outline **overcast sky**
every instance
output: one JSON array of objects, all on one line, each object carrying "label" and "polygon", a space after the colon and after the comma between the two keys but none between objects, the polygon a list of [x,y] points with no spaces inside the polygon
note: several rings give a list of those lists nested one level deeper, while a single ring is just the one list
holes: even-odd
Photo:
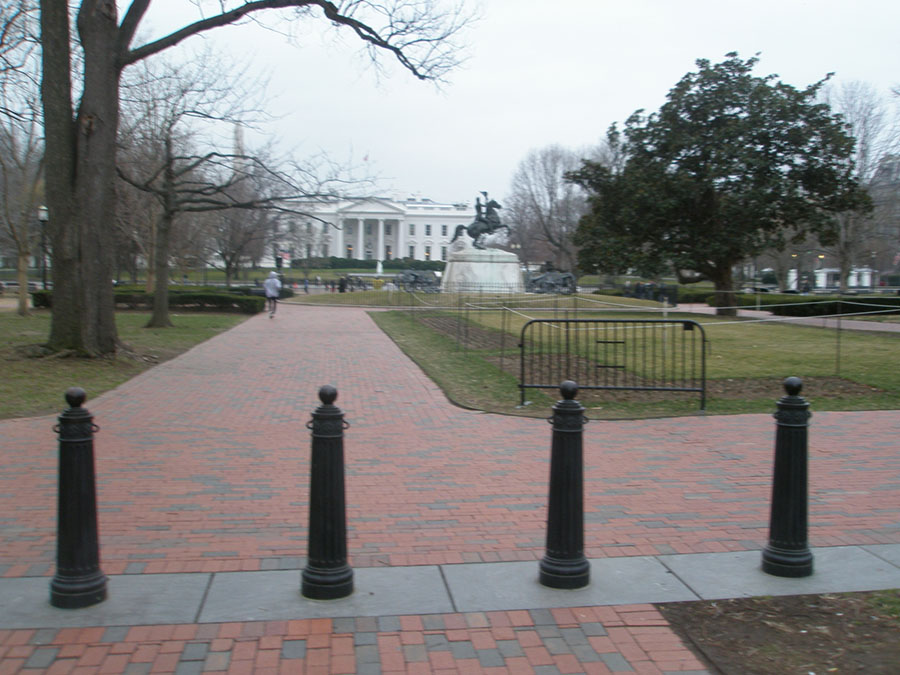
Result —
[{"label": "overcast sky", "polygon": [[[440,89],[417,80],[393,64],[379,81],[358,50],[358,41],[348,34],[340,41],[319,34],[323,24],[311,22],[298,47],[269,32],[249,26],[215,30],[205,38],[231,57],[245,61],[269,77],[267,111],[278,118],[265,127],[279,149],[298,155],[325,151],[337,160],[361,163],[380,176],[384,193],[395,191],[401,196],[415,194],[441,201],[472,201],[481,189],[503,201],[517,165],[529,151],[556,143],[577,149],[598,144],[610,123],[621,122],[636,109],[658,110],[670,88],[703,57],[717,63],[731,50],[746,58],[760,52],[756,75],[777,73],[783,81],[801,88],[835,71],[835,82],[866,81],[888,96],[891,88],[900,85],[900,1],[891,0],[481,0],[482,20],[469,31],[469,61]],[[151,35],[189,21],[185,0],[154,0],[145,25]],[[179,54],[198,46],[196,37]]]}]

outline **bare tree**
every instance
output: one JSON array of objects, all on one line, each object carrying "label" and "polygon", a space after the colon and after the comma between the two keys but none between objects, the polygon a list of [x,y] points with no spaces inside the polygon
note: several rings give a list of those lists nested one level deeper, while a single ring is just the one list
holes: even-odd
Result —
[{"label": "bare tree", "polygon": [[[105,0],[81,0],[76,9],[76,27],[85,67],[80,87],[72,87],[69,4],[58,0],[41,0],[42,94],[46,131],[48,204],[54,223],[54,309],[48,343],[51,349],[70,349],[87,354],[113,353],[118,345],[111,280],[113,257],[106,244],[115,224],[116,144],[119,120],[119,84],[124,68],[212,29],[248,21],[266,11],[281,10],[294,21],[318,20],[354,34],[377,60],[378,54],[389,54],[417,78],[440,81],[462,58],[456,40],[471,18],[456,4],[443,9],[431,0],[345,0],[336,3],[325,0],[257,0],[242,2],[223,0],[209,4],[213,12],[162,37],[137,45],[132,44],[152,0],[132,0],[120,21],[116,3]],[[82,91],[76,110],[71,94],[74,89]]]},{"label": "bare tree", "polygon": [[209,246],[212,259],[220,261],[225,274],[226,285],[230,285],[240,272],[243,263],[262,252],[269,241],[274,214],[264,210],[233,210],[225,211],[220,214],[210,214],[214,219],[210,229]]},{"label": "bare tree", "polygon": [[[20,315],[28,315],[28,267],[37,239],[36,226],[44,227],[44,223],[38,221],[38,211],[43,190],[43,159],[44,155],[40,111],[37,101],[37,64],[34,33],[37,23],[36,6],[26,0],[19,0],[0,6],[0,238],[15,250],[17,263],[18,301],[17,310]],[[45,250],[39,247],[42,263]]]},{"label": "bare tree", "polygon": [[36,5],[28,0],[13,0],[0,6],[0,242],[16,250],[18,291],[18,313],[25,316],[28,312],[27,270],[33,246],[33,233],[40,188],[42,150],[39,114],[33,108],[37,92],[35,48]]},{"label": "bare tree", "polygon": [[511,191],[505,202],[511,227],[523,241],[531,240],[544,243],[553,257],[554,263],[567,269],[574,269],[576,262],[576,253],[572,238],[579,220],[586,210],[586,196],[581,187],[565,180],[565,175],[579,167],[582,154],[555,144],[544,148],[530,151],[520,163],[512,180]]},{"label": "bare tree", "polygon": [[[28,118],[0,117],[0,203],[0,225],[7,240],[12,243],[17,256],[18,313],[23,316],[28,314],[28,269],[36,238],[36,225],[43,227],[44,223],[39,223],[38,216],[42,189],[43,147],[38,120],[33,115]],[[42,258],[46,251],[38,247]]]},{"label": "bare tree", "polygon": [[37,26],[38,22],[36,0],[8,0],[0,6],[0,97],[0,115],[20,121],[29,120],[38,92]]},{"label": "bare tree", "polygon": [[130,186],[154,196],[159,204],[149,229],[151,244],[144,247],[148,261],[148,290],[153,290],[153,311],[148,327],[163,327],[172,325],[168,313],[168,289],[170,253],[176,216],[188,210],[230,208],[230,203],[214,199],[218,193],[227,192],[235,176],[218,177],[209,167],[218,167],[220,160],[216,153],[203,157],[190,151],[191,142],[200,138],[196,122],[235,124],[250,111],[249,95],[241,90],[236,80],[238,73],[225,74],[217,64],[222,62],[209,52],[193,59],[186,65],[166,64],[156,68],[145,62],[127,87],[123,87],[123,105],[126,115],[120,130],[120,145],[126,149],[119,153],[119,173]]},{"label": "bare tree", "polygon": [[[853,159],[853,170],[858,181],[872,193],[875,174],[882,160],[900,151],[900,119],[884,98],[870,84],[855,81],[825,91],[825,98],[834,110],[842,115],[856,143]],[[827,255],[835,260],[840,270],[839,280],[840,290],[845,290],[851,270],[855,266],[874,263],[874,248],[880,247],[879,238],[879,221],[884,215],[884,200],[875,200],[873,211],[857,211],[845,212],[838,215],[838,237],[834,245],[826,248]]]}]

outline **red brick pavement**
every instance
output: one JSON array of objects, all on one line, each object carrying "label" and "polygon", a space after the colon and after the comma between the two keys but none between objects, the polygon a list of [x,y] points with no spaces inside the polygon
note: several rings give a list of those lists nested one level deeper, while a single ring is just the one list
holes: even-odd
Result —
[{"label": "red brick pavement", "polygon": [[307,674],[400,673],[525,674],[543,672],[606,674],[625,671],[647,674],[702,670],[703,665],[683,646],[654,607],[647,605],[411,616],[370,617],[190,625],[164,625],[128,627],[43,629],[0,631],[0,673],[152,673]]},{"label": "red brick pavement", "polygon": [[[550,428],[541,420],[482,415],[453,407],[361,310],[284,306],[274,321],[261,315],[87,404],[100,427],[96,445],[103,569],[107,574],[298,568],[305,549],[309,438],[305,427],[320,384],[335,383],[350,426],[346,438],[349,550],[354,567],[538,559],[542,554]],[[64,629],[0,630],[0,673],[371,673],[522,673],[699,672],[703,669],[651,606],[636,606],[209,624]],[[591,422],[586,431],[586,540],[588,557],[757,549],[765,542],[774,426],[767,415],[747,415],[625,422]],[[811,545],[899,543],[900,413],[888,412],[814,414],[810,447]],[[54,553],[56,448],[52,417],[0,422],[0,576],[15,577],[52,574]]]},{"label": "red brick pavement", "polygon": [[[456,408],[360,310],[285,306],[274,321],[261,315],[86,404],[101,429],[95,438],[103,567],[108,574],[272,569],[297,566],[305,551],[309,437],[305,425],[321,384],[334,383],[350,426],[346,438],[349,550],[353,566],[436,564],[540,559],[543,553],[550,429],[544,420],[485,415]],[[774,423],[766,414],[617,422],[593,421],[586,427],[586,554],[592,557],[759,549],[766,541]],[[813,414],[810,436],[810,544],[815,546],[900,543],[900,452],[900,413],[893,411]],[[0,422],[0,514],[0,576],[52,574],[54,549],[56,445],[52,417]]]}]

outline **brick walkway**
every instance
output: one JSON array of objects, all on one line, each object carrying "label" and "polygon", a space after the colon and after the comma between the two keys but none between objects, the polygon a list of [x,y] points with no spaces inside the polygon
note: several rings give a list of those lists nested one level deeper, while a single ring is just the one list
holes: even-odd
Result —
[{"label": "brick walkway", "polygon": [[[349,550],[353,568],[537,560],[543,555],[550,427],[542,420],[483,415],[453,407],[361,310],[282,305],[274,321],[262,314],[86,404],[100,427],[96,442],[103,569],[108,575],[301,569],[305,552],[309,436],[305,427],[321,384],[334,383],[350,426],[346,438]],[[296,620],[166,626],[0,630],[0,675],[9,672],[326,672],[613,672],[630,668],[646,673],[702,669],[650,606],[641,606],[319,619],[297,616]],[[585,434],[586,553],[590,558],[758,550],[766,542],[774,424],[765,414],[620,422],[591,422]],[[899,544],[900,412],[814,413],[811,432],[810,542],[816,546]],[[53,417],[0,422],[0,578],[49,576],[54,572],[56,452]]]}]

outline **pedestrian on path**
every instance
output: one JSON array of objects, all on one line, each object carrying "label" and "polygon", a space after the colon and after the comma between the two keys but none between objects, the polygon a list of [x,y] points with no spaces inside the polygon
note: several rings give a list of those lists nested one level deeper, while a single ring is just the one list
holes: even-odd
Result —
[{"label": "pedestrian on path", "polygon": [[270,318],[273,318],[277,307],[277,303],[282,285],[277,273],[278,272],[272,271],[264,283],[267,304],[267,308]]}]

